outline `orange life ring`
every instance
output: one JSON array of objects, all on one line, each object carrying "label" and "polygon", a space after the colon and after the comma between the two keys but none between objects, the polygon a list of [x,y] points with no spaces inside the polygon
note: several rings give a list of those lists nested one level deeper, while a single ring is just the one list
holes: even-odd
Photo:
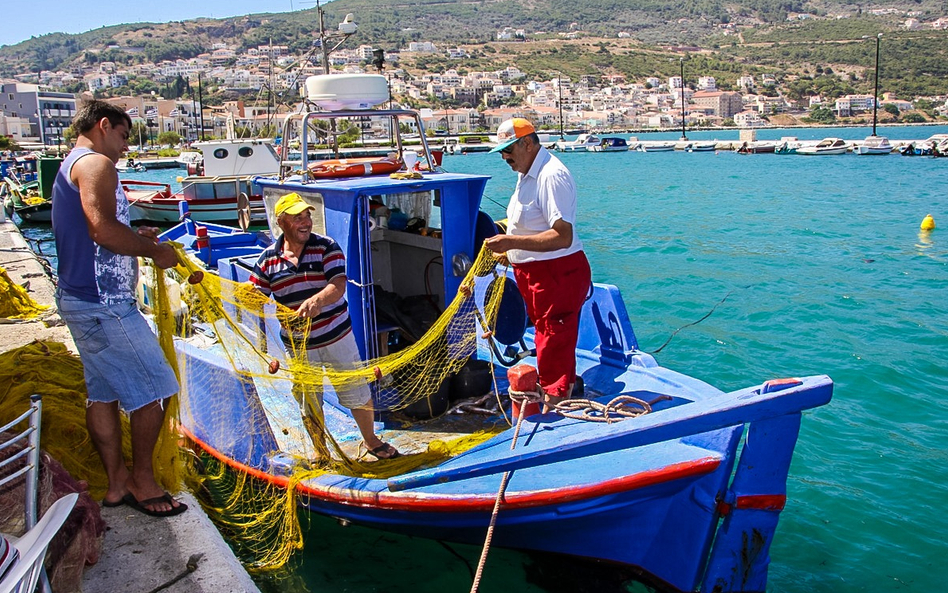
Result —
[{"label": "orange life ring", "polygon": [[310,165],[310,171],[313,176],[319,178],[352,177],[372,175],[387,174],[397,171],[402,167],[402,163],[399,159],[385,158],[356,158],[350,159],[323,160]]}]

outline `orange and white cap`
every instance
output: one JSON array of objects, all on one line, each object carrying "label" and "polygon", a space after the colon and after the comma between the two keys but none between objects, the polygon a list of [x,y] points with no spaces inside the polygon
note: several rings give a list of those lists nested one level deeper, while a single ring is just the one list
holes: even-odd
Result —
[{"label": "orange and white cap", "polygon": [[489,152],[493,153],[503,150],[525,136],[535,133],[535,128],[529,121],[523,118],[513,118],[502,123],[499,127],[496,135],[499,144]]}]

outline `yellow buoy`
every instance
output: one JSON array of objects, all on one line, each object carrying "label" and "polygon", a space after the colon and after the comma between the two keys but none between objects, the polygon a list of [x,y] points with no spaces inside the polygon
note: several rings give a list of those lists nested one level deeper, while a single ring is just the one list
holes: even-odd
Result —
[{"label": "yellow buoy", "polygon": [[933,217],[929,214],[924,217],[924,218],[920,225],[920,229],[924,231],[929,231],[934,230],[936,226]]}]

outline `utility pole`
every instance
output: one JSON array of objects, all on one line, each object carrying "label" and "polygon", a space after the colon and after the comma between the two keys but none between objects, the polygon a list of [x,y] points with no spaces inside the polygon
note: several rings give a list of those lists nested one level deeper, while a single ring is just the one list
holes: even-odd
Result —
[{"label": "utility pole", "polygon": [[200,113],[199,122],[201,130],[201,140],[204,141],[205,139],[204,127],[203,108],[202,80],[202,73],[200,70],[198,73],[198,101],[201,106]]},{"label": "utility pole", "polygon": [[681,93],[681,103],[682,125],[682,133],[681,140],[687,140],[685,129],[686,124],[685,119],[685,83],[683,65],[684,58],[682,57],[680,60]]}]

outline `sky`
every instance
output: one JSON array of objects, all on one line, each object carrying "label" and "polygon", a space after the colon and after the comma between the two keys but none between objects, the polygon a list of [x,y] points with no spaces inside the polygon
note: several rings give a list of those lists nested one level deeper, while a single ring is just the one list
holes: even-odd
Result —
[{"label": "sky", "polygon": [[85,0],[3,0],[2,17],[3,25],[0,29],[0,45],[12,45],[36,36],[54,32],[79,33],[110,25],[141,22],[165,22],[185,20],[202,17],[221,18],[251,14],[285,12],[313,8],[315,1],[297,0]]}]

